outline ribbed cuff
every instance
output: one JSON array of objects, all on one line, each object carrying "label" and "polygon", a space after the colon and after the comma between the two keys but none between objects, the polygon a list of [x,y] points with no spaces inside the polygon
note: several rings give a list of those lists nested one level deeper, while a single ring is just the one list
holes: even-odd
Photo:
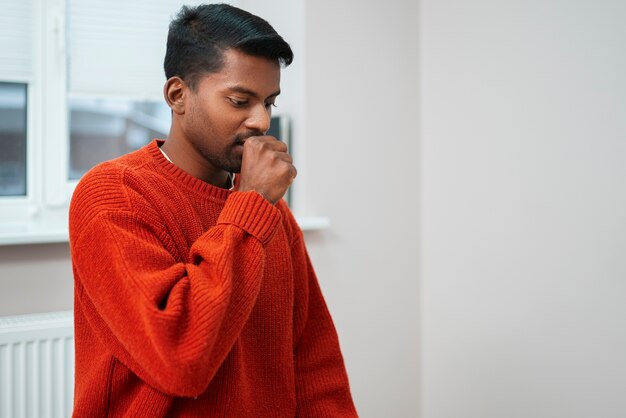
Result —
[{"label": "ribbed cuff", "polygon": [[222,211],[217,222],[219,224],[233,224],[238,226],[257,238],[261,243],[266,243],[272,236],[281,220],[282,215],[279,209],[264,198],[258,193],[253,191],[239,192],[235,191],[230,194]]}]

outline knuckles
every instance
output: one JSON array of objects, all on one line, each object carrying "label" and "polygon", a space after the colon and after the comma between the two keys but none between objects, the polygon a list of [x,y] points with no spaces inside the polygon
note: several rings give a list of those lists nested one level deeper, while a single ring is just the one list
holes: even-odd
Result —
[{"label": "knuckles", "polygon": [[244,147],[256,148],[262,150],[272,151],[287,152],[288,149],[286,144],[280,141],[273,137],[269,136],[258,136],[256,137],[250,137],[244,142]]}]

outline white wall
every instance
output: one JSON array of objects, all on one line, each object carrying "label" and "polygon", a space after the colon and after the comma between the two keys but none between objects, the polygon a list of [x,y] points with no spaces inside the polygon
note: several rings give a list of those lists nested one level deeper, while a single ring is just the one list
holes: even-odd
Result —
[{"label": "white wall", "polygon": [[624,418],[626,411],[626,95],[626,2],[619,0],[527,0],[489,1],[422,0],[420,14],[422,114],[422,183],[421,255],[423,372],[422,418],[530,418]]},{"label": "white wall", "polygon": [[307,210],[330,217],[333,226],[329,231],[310,237],[308,241],[322,285],[338,326],[359,412],[363,418],[395,418],[416,417],[418,413],[419,342],[418,297],[418,179],[419,163],[418,140],[418,106],[417,1],[378,2],[317,0],[306,2],[306,84]]}]

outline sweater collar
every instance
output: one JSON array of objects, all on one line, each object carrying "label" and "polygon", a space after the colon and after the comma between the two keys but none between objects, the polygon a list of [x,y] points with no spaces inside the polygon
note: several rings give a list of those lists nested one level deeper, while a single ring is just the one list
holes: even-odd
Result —
[{"label": "sweater collar", "polygon": [[189,174],[168,160],[159,148],[165,141],[161,139],[156,139],[147,145],[147,150],[156,165],[169,177],[187,188],[204,196],[208,195],[221,200],[226,200],[232,191],[218,187],[203,181]]}]

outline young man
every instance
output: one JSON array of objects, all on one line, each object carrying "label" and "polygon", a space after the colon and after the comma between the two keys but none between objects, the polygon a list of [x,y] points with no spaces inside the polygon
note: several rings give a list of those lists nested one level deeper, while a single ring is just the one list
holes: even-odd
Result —
[{"label": "young man", "polygon": [[297,173],[284,144],[265,134],[269,127],[271,108],[280,91],[280,67],[293,61],[290,47],[265,20],[228,5],[206,5],[193,8],[184,7],[170,26],[165,63],[167,80],[163,92],[174,116],[167,141],[156,140],[138,151],[93,168],[77,185],[70,211],[70,238],[75,281],[75,323],[76,363],[74,417],[120,416],[139,417],[356,417],[336,333],[305,249],[302,233],[282,198]]}]

